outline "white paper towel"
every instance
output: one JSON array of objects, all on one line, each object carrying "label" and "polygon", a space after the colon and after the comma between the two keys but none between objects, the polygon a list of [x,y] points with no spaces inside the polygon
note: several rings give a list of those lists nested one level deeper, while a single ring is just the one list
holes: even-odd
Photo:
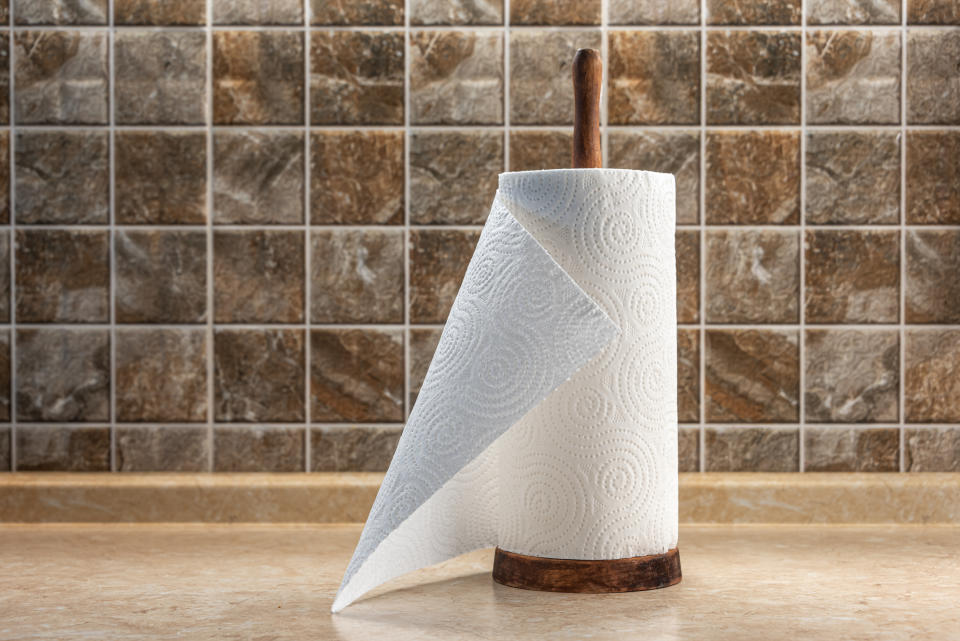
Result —
[{"label": "white paper towel", "polygon": [[611,559],[667,552],[677,543],[677,390],[674,225],[675,190],[673,175],[617,169],[569,169],[502,174],[491,212],[452,308],[427,375],[333,605],[335,613],[389,578],[483,547],[495,546],[521,554],[568,559]]}]

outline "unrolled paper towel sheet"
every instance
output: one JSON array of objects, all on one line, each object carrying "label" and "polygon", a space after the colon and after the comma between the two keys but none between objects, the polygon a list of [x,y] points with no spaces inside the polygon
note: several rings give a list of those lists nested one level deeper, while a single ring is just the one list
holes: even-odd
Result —
[{"label": "unrolled paper towel sheet", "polygon": [[392,577],[480,548],[494,546],[520,554],[569,559],[610,559],[662,553],[677,545],[677,372],[674,235],[675,191],[673,175],[616,169],[569,169],[502,174],[492,208],[443,331],[431,365],[333,605],[334,613]]}]

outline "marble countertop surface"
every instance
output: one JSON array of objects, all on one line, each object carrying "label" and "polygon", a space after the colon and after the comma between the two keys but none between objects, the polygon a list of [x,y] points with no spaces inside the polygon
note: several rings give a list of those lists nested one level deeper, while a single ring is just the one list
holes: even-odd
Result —
[{"label": "marble countertop surface", "polygon": [[395,580],[335,616],[329,613],[331,600],[360,531],[360,525],[95,524],[26,524],[0,526],[0,639],[290,639],[307,640],[612,639],[872,639],[960,639],[960,526],[942,525],[683,525],[679,547],[685,579],[677,586],[657,591],[615,595],[572,595],[530,592],[493,584],[490,576],[492,550],[479,551]]}]

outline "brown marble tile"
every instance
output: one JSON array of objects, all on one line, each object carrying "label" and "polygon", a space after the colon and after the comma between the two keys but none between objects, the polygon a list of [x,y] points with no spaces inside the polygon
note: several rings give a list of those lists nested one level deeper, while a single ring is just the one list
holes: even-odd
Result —
[{"label": "brown marble tile", "polygon": [[567,168],[571,166],[572,160],[572,131],[528,130],[517,130],[512,128],[509,134],[510,156],[510,164],[509,171],[526,171],[546,169]]},{"label": "brown marble tile", "polygon": [[116,281],[116,320],[120,323],[204,323],[207,317],[206,290],[207,240],[205,231],[133,230],[120,229],[115,233]]},{"label": "brown marble tile", "polygon": [[766,230],[729,230],[708,230],[706,236],[706,321],[712,323],[797,323],[799,319],[799,237],[796,231]]},{"label": "brown marble tile", "polygon": [[114,52],[115,76],[115,121],[119,124],[203,124],[206,116],[206,35],[198,31],[181,32],[171,31],[135,31],[119,30],[115,36]]},{"label": "brown marble tile", "polygon": [[943,329],[939,330],[910,330],[906,332],[904,383],[905,420],[910,423],[945,422],[960,422],[960,378],[957,374],[957,365],[960,361],[960,329]]},{"label": "brown marble tile", "polygon": [[311,232],[312,250],[310,320],[315,323],[404,323],[404,235],[402,229],[372,229],[358,230],[324,229]]},{"label": "brown marble tile", "polygon": [[16,199],[14,206],[16,221],[22,224],[106,224],[109,219],[109,141],[107,131],[21,131],[16,134],[15,165]]},{"label": "brown marble tile", "polygon": [[804,395],[807,421],[814,423],[858,423],[897,422],[899,414],[899,333],[895,330],[873,331],[832,329],[828,330],[807,330],[805,344],[805,388]]},{"label": "brown marble tile", "polygon": [[461,230],[410,230],[409,298],[411,323],[444,323],[455,298],[479,237],[479,231]]},{"label": "brown marble tile", "polygon": [[0,472],[6,472],[11,471],[11,431],[8,425],[7,427],[0,428]]},{"label": "brown marble tile", "polygon": [[214,223],[219,224],[302,224],[304,217],[304,134],[297,132],[262,130],[258,131],[216,130],[213,139],[214,160],[213,179]]},{"label": "brown marble tile", "polygon": [[0,22],[7,24],[10,18],[10,0],[0,0]]},{"label": "brown marble tile", "polygon": [[907,122],[911,124],[935,124],[960,125],[960,70],[956,63],[960,56],[960,29],[938,30],[912,29],[907,33]]},{"label": "brown marble tile", "polygon": [[20,426],[16,429],[17,471],[25,472],[34,471],[104,472],[110,471],[110,427],[45,425],[41,426]]},{"label": "brown marble tile", "polygon": [[410,0],[411,25],[496,25],[503,24],[503,0]]},{"label": "brown marble tile", "polygon": [[87,32],[63,30],[17,32],[14,39],[15,63],[15,91],[16,123],[21,124],[106,124],[108,120],[108,94],[107,37],[105,32]]},{"label": "brown marble tile", "polygon": [[10,222],[11,210],[10,188],[11,184],[10,175],[10,136],[8,131],[0,132],[0,224],[6,224]]},{"label": "brown marble tile", "polygon": [[297,25],[303,23],[303,0],[218,0],[212,4],[213,12],[213,23],[220,25]]},{"label": "brown marble tile", "polygon": [[401,427],[316,427],[311,429],[311,472],[379,472],[386,471],[391,461],[402,431]]},{"label": "brown marble tile", "polygon": [[723,428],[707,427],[705,433],[705,472],[799,472],[799,431],[794,428],[742,427],[727,427]]},{"label": "brown marble tile", "polygon": [[206,331],[202,329],[191,330],[175,329],[119,329],[116,333],[116,396],[115,405],[116,419],[121,422],[199,422],[207,419]]},{"label": "brown marble tile", "polygon": [[0,95],[0,123],[6,124],[10,122],[10,76],[9,53],[10,49],[9,45],[10,39],[9,33],[0,33],[0,93],[4,93],[7,95]]},{"label": "brown marble tile", "polygon": [[[712,31],[707,34],[706,116],[708,124],[800,124],[801,63],[801,36],[799,32],[733,31]],[[729,3],[731,7],[741,5]]]},{"label": "brown marble tile", "polygon": [[909,131],[907,135],[906,204],[907,223],[918,224],[960,224],[960,173],[960,131]]},{"label": "brown marble tile", "polygon": [[913,229],[906,232],[906,277],[905,288],[906,294],[905,317],[907,323],[960,323],[960,271],[960,230],[954,229],[938,231]]},{"label": "brown marble tile", "polygon": [[824,30],[809,32],[806,39],[806,122],[814,124],[898,124],[900,116],[900,34],[890,31],[840,31]]},{"label": "brown marble tile", "polygon": [[700,445],[699,428],[680,428],[678,432],[678,464],[679,472],[699,472],[700,468]]},{"label": "brown marble tile", "polygon": [[899,319],[899,231],[873,231],[807,230],[805,238],[805,318],[807,323],[896,323]]},{"label": "brown marble tile", "polygon": [[214,232],[214,320],[219,323],[252,323],[263,322],[286,323],[302,322],[304,318],[305,260],[304,233],[300,231],[219,231]]},{"label": "brown marble tile", "polygon": [[699,373],[700,369],[700,359],[699,330],[693,329],[678,329],[678,420],[682,423],[695,423],[699,421],[700,397]]},{"label": "brown marble tile", "polygon": [[[11,418],[11,365],[10,332],[5,330],[0,333],[0,419],[8,422]],[[0,469],[10,469],[9,466],[4,468],[2,464],[3,455],[0,453]],[[2,449],[2,443],[0,443],[0,449]]]},{"label": "brown marble tile", "polygon": [[[631,131],[614,130],[609,133],[607,166],[611,167],[664,172],[674,174],[676,181],[676,219],[678,224],[695,224],[699,222],[700,156],[700,140],[698,132],[672,131]],[[514,155],[511,147],[511,161]]]},{"label": "brown marble tile", "polygon": [[109,420],[110,354],[108,330],[46,329],[18,329],[16,333],[16,381],[17,419],[21,421],[51,421],[92,422]]},{"label": "brown marble tile", "polygon": [[800,0],[750,0],[739,2],[730,2],[726,0],[707,0],[706,6],[707,16],[707,24],[714,25],[800,25],[802,12]]},{"label": "brown marble tile", "polygon": [[299,32],[272,30],[268,31],[218,31],[213,34],[213,88],[214,124],[302,124],[304,120],[304,77],[303,34]]},{"label": "brown marble tile", "polygon": [[14,5],[14,23],[19,25],[107,25],[107,0],[15,0]]},{"label": "brown marble tile", "polygon": [[314,31],[311,36],[310,100],[311,104],[311,125],[402,125],[404,121],[404,41],[402,32],[368,31]]},{"label": "brown marble tile", "polygon": [[954,0],[908,0],[908,24],[960,24],[960,5]]},{"label": "brown marble tile", "polygon": [[482,224],[486,219],[498,182],[498,175],[504,168],[503,135],[498,131],[445,132],[414,132],[410,139],[410,221],[416,224]]},{"label": "brown marble tile", "polygon": [[612,25],[669,25],[673,24],[686,25],[697,25],[700,21],[700,2],[696,0],[677,0],[670,2],[664,2],[660,0],[609,0],[609,20]]},{"label": "brown marble tile", "polygon": [[599,25],[601,21],[601,0],[511,0],[510,9],[510,25]]},{"label": "brown marble tile", "polygon": [[109,235],[108,231],[31,229],[16,231],[16,318],[18,322],[104,323],[109,321],[110,264],[109,251]]},{"label": "brown marble tile", "polygon": [[114,0],[114,22],[118,25],[142,25],[146,26],[163,25],[203,25],[206,20],[206,4],[204,0],[164,0],[160,3],[156,0]]},{"label": "brown marble tile", "polygon": [[676,253],[677,285],[677,321],[681,323],[695,323],[699,321],[700,277],[700,234],[698,230],[677,230],[675,239]]},{"label": "brown marble tile", "polygon": [[[11,302],[11,267],[10,263],[11,241],[10,234],[5,231],[0,232],[0,322],[4,323],[9,322],[10,318]],[[2,376],[2,371],[0,371],[0,376]]]},{"label": "brown marble tile", "polygon": [[932,427],[930,428],[908,428],[905,432],[905,471],[912,472],[960,472],[960,427]]},{"label": "brown marble tile", "polygon": [[807,427],[804,432],[804,472],[899,472],[899,430],[895,428],[885,428]]},{"label": "brown marble tile", "polygon": [[116,222],[120,224],[205,224],[207,217],[206,184],[206,134],[201,132],[131,131],[116,131],[115,136],[115,198]]},{"label": "brown marble tile", "polygon": [[206,426],[143,425],[145,426],[117,426],[116,431],[116,470],[122,472],[200,472],[209,470],[209,440]]},{"label": "brown marble tile", "polygon": [[511,125],[572,125],[574,112],[573,89],[571,78],[571,64],[576,51],[581,48],[601,49],[601,31],[594,29],[557,31],[541,30],[513,30],[510,35],[510,113]]},{"label": "brown marble tile", "polygon": [[214,338],[215,376],[214,380],[215,408],[215,420],[219,422],[270,422],[301,421],[305,420],[305,358],[304,331],[297,329],[260,329],[240,330],[216,329]]},{"label": "brown marble tile", "polygon": [[700,35],[694,31],[612,31],[609,35],[608,112],[609,122],[616,125],[641,124],[698,124],[700,117]]},{"label": "brown marble tile", "polygon": [[850,25],[873,24],[892,25],[901,23],[900,0],[809,0],[807,6],[807,23],[813,25]]},{"label": "brown marble tile", "polygon": [[311,330],[311,418],[315,421],[346,421],[369,422],[400,421],[404,420],[404,346],[402,330],[318,330]]},{"label": "brown marble tile", "polygon": [[426,376],[430,364],[439,342],[442,331],[441,329],[418,328],[409,330],[409,382],[410,396],[408,406],[408,413],[413,407]]},{"label": "brown marble tile", "polygon": [[897,224],[899,220],[900,188],[900,134],[896,132],[876,132],[842,131],[838,132],[815,132],[807,134],[806,155],[806,192],[805,215],[807,224]]},{"label": "brown marble tile", "polygon": [[366,0],[362,2],[349,1],[335,2],[328,0],[309,0],[312,8],[311,15],[312,24],[317,25],[393,25],[402,26],[404,22],[404,0]]},{"label": "brown marble tile", "polygon": [[447,31],[418,31],[410,35],[410,119],[413,124],[432,125],[501,124],[504,116],[503,35],[495,32]]},{"label": "brown marble tile", "polygon": [[360,131],[354,132],[325,131],[311,133],[311,165],[310,169],[311,191],[311,224],[402,224],[404,215],[404,135],[402,131]]},{"label": "brown marble tile", "polygon": [[793,330],[710,330],[705,331],[706,400],[706,422],[733,422],[796,422],[799,417],[799,358],[798,333]]},{"label": "brown marble tile", "polygon": [[305,427],[219,426],[214,429],[213,467],[215,472],[302,472],[305,468]]}]

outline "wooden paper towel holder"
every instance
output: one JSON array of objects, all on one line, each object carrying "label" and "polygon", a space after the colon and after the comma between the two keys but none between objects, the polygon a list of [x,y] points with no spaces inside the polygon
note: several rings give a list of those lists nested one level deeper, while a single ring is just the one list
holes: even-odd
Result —
[{"label": "wooden paper towel holder", "polygon": [[[662,588],[680,583],[682,576],[678,549],[674,548],[662,554],[615,559],[592,560],[551,558],[531,556],[505,551],[498,547],[495,552],[493,579],[498,583],[512,587],[531,590],[576,593],[618,593]],[[602,60],[599,52],[593,49],[579,49],[575,55],[572,68],[573,76],[575,110],[572,158],[573,168],[602,168],[602,155],[600,124],[600,101],[602,82]]]}]

